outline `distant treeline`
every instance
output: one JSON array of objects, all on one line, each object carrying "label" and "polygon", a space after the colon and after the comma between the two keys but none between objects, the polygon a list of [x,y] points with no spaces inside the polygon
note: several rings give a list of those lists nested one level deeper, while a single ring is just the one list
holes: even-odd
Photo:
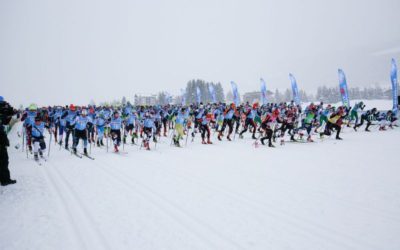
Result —
[{"label": "distant treeline", "polygon": [[[216,102],[233,102],[233,96],[230,88],[225,93],[221,83],[208,82],[200,79],[194,79],[187,82],[186,86],[183,90],[181,94],[173,97],[164,90],[153,96],[155,104],[163,105],[169,103],[173,103],[180,104],[182,101],[183,94],[186,100],[186,104],[195,103],[197,102],[197,87],[200,91],[201,101],[204,103],[212,102],[212,95],[209,89],[209,85],[212,85],[215,92]],[[341,101],[339,86],[330,87],[326,86],[319,86],[315,94],[309,93],[301,89],[299,91],[300,97],[302,102],[308,102],[312,101],[317,102],[322,101],[326,103],[335,103]],[[376,99],[391,99],[391,89],[387,88],[385,89],[379,86],[372,87],[355,87],[349,88],[349,94],[350,100],[355,99],[363,99],[367,100]],[[290,102],[293,98],[291,89],[288,88],[284,90],[275,89],[274,91],[267,90],[267,98],[268,102],[280,103],[281,102]],[[247,102],[260,101],[260,94],[259,90],[245,93],[240,92],[240,84],[239,86],[239,90],[241,97],[241,101]],[[113,105],[123,105],[130,102],[124,97],[120,100],[115,100],[109,104]],[[92,99],[91,104],[95,103]]]}]

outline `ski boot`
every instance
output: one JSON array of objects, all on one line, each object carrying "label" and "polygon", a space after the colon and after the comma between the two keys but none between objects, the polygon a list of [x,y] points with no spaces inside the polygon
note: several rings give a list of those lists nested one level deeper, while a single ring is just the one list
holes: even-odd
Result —
[{"label": "ski boot", "polygon": [[232,141],[230,137],[230,133],[227,137],[228,142],[229,141]]},{"label": "ski boot", "polygon": [[174,144],[176,147],[180,147],[179,140],[178,138],[174,137],[173,140],[174,140]]},{"label": "ski boot", "polygon": [[39,161],[39,157],[37,152],[35,152],[34,155],[34,159],[35,161]]},{"label": "ski boot", "polygon": [[203,138],[202,143],[203,144],[207,144],[205,140]]},{"label": "ski boot", "polygon": [[336,135],[336,140],[343,140],[341,137],[337,136]]},{"label": "ski boot", "polygon": [[274,148],[276,147],[271,143],[270,142],[268,146]]},{"label": "ski boot", "polygon": [[84,148],[84,155],[88,155],[87,148]]},{"label": "ski boot", "polygon": [[307,142],[314,142],[311,138],[311,136],[308,136],[307,138]]},{"label": "ski boot", "polygon": [[9,180],[2,182],[1,181],[1,186],[6,186],[7,185],[14,184],[18,181],[10,179]]},{"label": "ski boot", "polygon": [[207,144],[213,144],[208,137]]}]

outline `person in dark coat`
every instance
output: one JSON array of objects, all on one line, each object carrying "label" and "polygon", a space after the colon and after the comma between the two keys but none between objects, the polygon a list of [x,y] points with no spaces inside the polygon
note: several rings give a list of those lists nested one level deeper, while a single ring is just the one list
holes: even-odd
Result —
[{"label": "person in dark coat", "polygon": [[10,177],[10,173],[8,168],[9,160],[8,156],[7,147],[9,147],[9,140],[8,140],[4,125],[7,125],[10,121],[12,116],[15,112],[11,106],[6,102],[4,101],[3,97],[0,96],[0,184],[3,186],[16,183],[16,180],[12,180]]}]

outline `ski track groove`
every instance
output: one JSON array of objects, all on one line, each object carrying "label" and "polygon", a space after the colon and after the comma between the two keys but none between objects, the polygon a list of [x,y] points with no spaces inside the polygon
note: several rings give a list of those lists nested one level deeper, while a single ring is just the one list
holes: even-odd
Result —
[{"label": "ski track groove", "polygon": [[[329,239],[329,238],[343,247],[351,249],[358,247],[359,245],[363,245],[372,249],[378,249],[378,247],[370,244],[371,243],[360,242],[350,236],[336,230],[325,227],[312,221],[307,220],[296,215],[292,215],[289,213],[280,210],[280,208],[275,205],[271,203],[261,202],[242,194],[232,191],[225,187],[207,182],[206,181],[202,182],[189,175],[185,174],[186,176],[190,176],[191,181],[215,191],[224,193],[232,198],[236,200],[240,200],[246,204],[252,203],[255,211],[261,211],[255,207],[264,208],[268,208],[264,211],[268,213],[273,217],[279,217],[284,219],[288,224],[296,226],[297,228],[301,228],[306,234],[313,235],[318,235],[324,238]],[[350,246],[343,243],[343,239],[350,241],[356,246],[354,247]],[[275,206],[276,209],[274,213],[267,209]],[[177,177],[168,172],[164,172],[174,177]],[[326,232],[326,234],[321,234],[320,232],[321,230]],[[186,178],[181,176],[180,178],[184,179]],[[340,239],[334,239],[335,236]],[[162,165],[162,162],[158,161],[161,165]],[[310,228],[306,228],[307,224]],[[318,230],[309,230],[310,229],[316,229]],[[188,171],[183,170],[184,173]]]},{"label": "ski track groove", "polygon": [[[318,196],[323,197],[329,196],[346,206],[351,206],[358,209],[363,210],[367,213],[373,215],[378,215],[384,217],[385,217],[385,219],[390,221],[394,220],[400,222],[400,217],[399,217],[395,215],[391,212],[380,208],[369,208],[358,204],[353,201],[338,197],[334,195],[324,191],[319,191],[312,188],[310,187],[312,186],[307,186],[307,191],[312,191],[314,196]],[[277,178],[273,176],[271,180],[282,186],[282,182],[285,182],[285,185],[293,190],[295,190],[295,186],[283,180],[277,179]],[[295,145],[308,144],[306,143],[298,143]],[[326,143],[332,142],[331,143],[335,141],[331,140],[330,140]],[[269,149],[266,147],[260,147],[262,148]],[[322,142],[328,139],[324,139]],[[257,185],[255,185],[259,187],[261,186]],[[353,133],[355,133],[354,130]],[[230,168],[233,169],[235,168]]]},{"label": "ski track groove", "polygon": [[[292,215],[289,213],[281,211],[281,215],[294,219],[294,221],[298,221],[300,226],[304,229],[304,225],[309,225],[307,226],[313,227],[319,229],[314,232],[318,232],[321,230],[326,231],[328,236],[335,235],[336,237],[343,238],[336,241],[343,245],[342,239],[348,239],[346,240],[351,242],[357,246],[362,245],[373,249],[377,249],[378,247],[366,242],[360,242],[356,239],[348,235],[341,232],[324,226],[309,220],[300,217],[296,215]],[[250,198],[242,194],[241,195],[236,192],[230,191],[223,187],[219,187],[214,184],[210,184],[214,186],[214,190],[223,190],[227,194],[232,196],[236,196],[243,200],[245,200],[254,204],[257,206],[261,206],[269,208],[271,207],[275,207],[277,206],[271,203],[255,201],[255,199]],[[393,220],[393,219],[398,220],[397,217],[390,218],[393,217],[389,215],[385,215],[386,212],[382,213],[378,213],[374,210],[380,210],[378,209],[372,210],[363,208],[359,205],[352,203],[348,203],[355,207],[360,208],[369,214],[377,214],[380,216],[386,217],[386,219]],[[197,183],[203,186],[206,182],[202,183],[196,180]],[[324,195],[321,191],[321,196],[325,196]],[[355,133],[353,130],[349,133]],[[334,197],[337,198],[340,202],[340,198]],[[163,162],[157,161],[161,164]],[[327,141],[331,143],[331,140]],[[281,201],[285,201],[282,198]],[[346,246],[352,248],[354,247]],[[318,193],[313,194],[317,195]]]},{"label": "ski track groove", "polygon": [[[129,191],[138,192],[137,187],[141,188],[143,190],[147,193],[154,197],[150,200],[149,196],[143,194],[139,194],[143,197],[148,200],[157,208],[172,218],[180,224],[195,236],[204,242],[212,246],[212,249],[221,249],[218,243],[212,243],[209,241],[210,235],[206,232],[211,231],[215,234],[215,236],[226,243],[229,243],[230,246],[236,249],[247,249],[236,242],[235,242],[228,237],[222,234],[217,230],[213,228],[209,225],[203,222],[199,219],[191,215],[176,204],[172,201],[167,199],[150,188],[146,185],[134,178],[128,178],[121,174],[113,172],[109,170],[109,165],[102,161],[95,160],[101,164],[100,168],[106,173],[108,177],[112,176],[119,183],[123,183]],[[182,214],[185,218],[193,223],[197,224],[197,226],[203,228],[194,232],[193,227],[192,227],[183,222],[182,219],[173,212],[175,210]],[[170,211],[166,211],[161,208],[166,206],[160,206],[160,201],[168,205]],[[132,180],[136,182],[136,185],[132,184]],[[155,196],[158,199],[154,199]]]},{"label": "ski track groove", "polygon": [[[399,217],[395,215],[391,212],[380,208],[369,208],[358,204],[353,201],[338,197],[325,191],[316,190],[314,189],[310,186],[306,184],[302,184],[302,185],[307,187],[307,191],[312,191],[314,196],[318,196],[322,197],[329,196],[346,206],[350,206],[358,209],[363,210],[367,213],[371,215],[377,215],[383,217],[385,217],[386,220],[390,221],[394,220],[398,222],[400,222],[400,217]],[[272,179],[271,180],[278,184],[282,186],[282,182],[285,182],[285,185],[293,190],[295,190],[295,186],[289,183],[284,180],[282,180],[272,177]],[[327,140],[332,138],[331,137],[330,135],[329,137],[322,139],[321,139],[320,143],[326,141],[327,143],[331,143],[335,141],[331,140]],[[356,133],[352,128],[349,133]],[[364,132],[362,131],[358,131],[357,133]],[[308,144],[306,143],[297,143],[300,144]],[[343,129],[342,132],[343,134]],[[347,133],[349,132],[348,130]]]},{"label": "ski track groove", "polygon": [[[56,164],[53,162],[51,162],[52,167],[48,168],[48,172],[54,172],[49,174],[51,178],[57,175],[56,179],[60,180],[66,188],[64,188],[63,193],[69,193],[71,197],[75,202],[73,202],[74,210],[80,214],[78,223],[80,225],[84,224],[85,226],[83,230],[81,226],[78,226],[78,230],[82,233],[87,236],[87,232],[89,232],[92,241],[86,242],[85,240],[84,243],[85,249],[103,249],[107,250],[112,249],[106,241],[104,236],[100,231],[91,215],[79,196],[73,187],[59,171]],[[71,211],[68,212],[73,216],[73,221],[78,220],[78,218],[75,218],[71,213]],[[97,243],[95,248],[91,243]],[[97,242],[92,242],[94,238]],[[67,203],[65,202],[68,208]]]},{"label": "ski track groove", "polygon": [[64,194],[56,183],[50,174],[44,168],[40,167],[43,174],[47,182],[50,185],[52,194],[59,199],[59,203],[61,203],[61,206],[59,206],[64,212],[67,215],[68,219],[66,219],[67,223],[72,227],[72,233],[75,237],[76,242],[80,245],[80,249],[90,249],[88,248],[87,248],[82,236],[79,232],[80,232],[79,226],[77,225],[65,197],[64,198]]},{"label": "ski track groove", "polygon": [[[365,212],[370,215],[374,215],[382,217],[389,221],[393,221],[394,220],[398,222],[400,222],[400,218],[385,210],[383,210],[379,208],[369,208],[358,204],[353,201],[338,197],[325,191],[320,191],[307,184],[302,183],[303,187],[307,187],[307,191],[311,191],[313,193],[308,193],[311,195],[315,197],[326,197],[328,196],[345,206],[356,208]],[[275,177],[271,177],[268,181],[272,181],[276,184],[289,189],[292,190],[296,190],[296,187],[292,184],[284,180],[278,179]],[[259,185],[254,185],[254,183],[253,182],[254,187],[263,188]]]},{"label": "ski track groove", "polygon": [[[305,229],[305,227],[300,223],[293,222],[293,219],[290,222],[290,219],[284,218],[283,218],[288,225],[296,226],[297,228],[301,228],[303,232],[303,233],[298,232],[300,231],[295,231],[292,227],[286,226],[286,227],[294,233],[299,234],[303,235],[301,236],[319,235],[324,238],[330,237],[324,234],[320,234],[316,232],[310,231],[309,229]],[[222,191],[232,199],[235,195],[236,196],[240,198],[234,198],[234,200],[239,200],[246,201],[247,205],[249,200],[251,203],[255,203],[254,202],[243,196],[245,200],[239,196],[234,193],[232,195],[232,192],[225,190]],[[345,245],[342,240],[333,240],[331,241],[336,243],[333,245],[342,245],[342,247],[346,247],[348,249],[353,249],[355,248],[348,245]],[[276,213],[265,211],[265,212],[269,213],[270,217],[274,218],[278,217],[282,218],[282,215],[280,215]],[[209,189],[215,190],[221,192],[221,188],[217,188],[217,189],[210,186],[208,186]],[[205,187],[207,187],[204,183],[200,183],[199,181],[191,181],[197,183]],[[253,211],[260,211],[258,208],[257,210],[253,204],[253,206]],[[291,216],[289,216],[295,219],[296,219],[297,216]],[[124,175],[120,175],[126,178],[128,178]],[[256,205],[260,206],[260,204],[256,203]],[[249,209],[249,208],[241,205],[247,209]],[[263,217],[266,218],[264,214],[262,214]],[[288,216],[290,215],[285,215],[283,216],[290,217]],[[133,177],[129,177],[130,180]],[[262,208],[266,208],[263,205]],[[272,206],[267,206],[270,207]]]}]

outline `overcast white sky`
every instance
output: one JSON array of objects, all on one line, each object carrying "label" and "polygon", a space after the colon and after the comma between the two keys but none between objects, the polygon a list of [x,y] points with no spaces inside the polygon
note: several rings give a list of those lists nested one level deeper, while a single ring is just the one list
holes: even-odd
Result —
[{"label": "overcast white sky", "polygon": [[167,90],[176,95],[188,80],[197,78],[222,83],[226,92],[230,88],[229,82],[233,80],[238,84],[240,93],[259,89],[259,78],[263,76],[269,89],[290,87],[288,72],[293,73],[297,79],[299,87],[311,91],[321,84],[334,85],[338,84],[337,68],[343,68],[350,86],[380,83],[390,85],[390,58],[400,59],[400,0],[375,0],[357,1],[341,0],[327,1],[315,0],[289,1],[245,0],[241,1],[225,0],[178,1],[88,0],[0,0],[0,94],[14,105],[31,103],[46,104],[86,104],[93,98],[96,102],[125,97],[132,100],[134,93],[156,93],[162,90]]}]

